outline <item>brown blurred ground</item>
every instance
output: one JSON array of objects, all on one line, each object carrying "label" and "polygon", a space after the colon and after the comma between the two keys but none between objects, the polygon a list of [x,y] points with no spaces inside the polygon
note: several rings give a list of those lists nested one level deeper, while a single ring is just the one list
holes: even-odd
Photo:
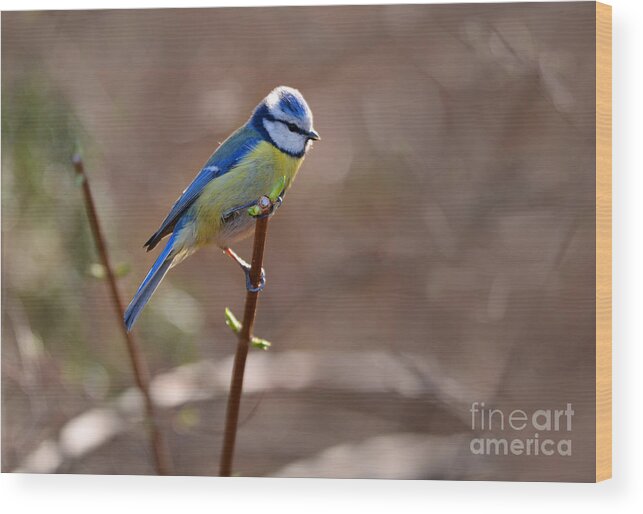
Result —
[{"label": "brown blurred ground", "polygon": [[[276,84],[298,87],[308,100],[323,139],[312,151],[278,215],[271,222],[266,261],[268,284],[260,302],[256,333],[274,342],[268,360],[294,350],[326,386],[295,382],[274,390],[249,392],[243,406],[237,465],[242,475],[356,476],[530,480],[591,480],[594,475],[594,3],[534,4],[2,13],[3,446],[2,470],[17,470],[42,441],[55,440],[69,419],[115,398],[131,385],[130,373],[104,283],[90,275],[96,258],[68,158],[80,142],[114,261],[132,266],[120,285],[129,297],[155,258],[141,247],[218,142],[246,120],[255,104]],[[137,329],[154,375],[203,360],[220,362],[233,352],[235,340],[222,320],[225,306],[240,314],[244,296],[241,274],[219,251],[204,250],[171,272],[141,318]],[[506,409],[560,408],[569,401],[575,406],[574,457],[471,457],[468,406],[475,400]],[[216,474],[225,395],[166,409],[178,474]],[[152,473],[142,426],[136,423],[105,445],[77,458],[66,458],[56,471],[106,473]],[[348,358],[346,386],[332,386],[332,364],[317,368],[319,352],[340,364]],[[302,372],[285,367],[281,381]],[[249,256],[249,242],[236,249]]]}]

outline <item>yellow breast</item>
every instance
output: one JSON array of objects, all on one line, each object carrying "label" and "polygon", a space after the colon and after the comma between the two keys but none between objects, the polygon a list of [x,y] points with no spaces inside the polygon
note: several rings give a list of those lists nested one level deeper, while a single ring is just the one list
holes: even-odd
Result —
[{"label": "yellow breast", "polygon": [[237,223],[232,231],[222,221],[224,213],[237,207],[254,201],[264,195],[268,195],[278,181],[284,176],[286,181],[286,190],[290,187],[304,159],[296,158],[282,152],[268,142],[261,142],[229,172],[213,180],[207,185],[193,206],[195,221],[196,244],[200,246],[214,239],[219,246],[224,246],[232,240],[240,238],[252,225],[253,219],[247,215],[247,224]]},{"label": "yellow breast", "polygon": [[272,185],[282,177],[286,177],[286,188],[290,187],[303,161],[303,157],[299,158],[286,154],[271,144],[266,142],[261,142],[251,154],[256,160],[264,162],[269,162],[272,169]]}]

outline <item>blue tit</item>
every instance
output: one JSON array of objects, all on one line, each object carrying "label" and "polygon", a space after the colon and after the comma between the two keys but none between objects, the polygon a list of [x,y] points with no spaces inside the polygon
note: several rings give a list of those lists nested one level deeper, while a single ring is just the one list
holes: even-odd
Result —
[{"label": "blue tit", "polygon": [[[253,217],[248,214],[248,208],[256,203],[260,197],[267,196],[280,181],[284,184],[282,195],[291,185],[313,141],[321,138],[313,127],[313,115],[301,93],[295,89],[280,85],[258,104],[249,120],[219,146],[175,203],[159,228],[144,245],[149,252],[165,237],[169,236],[167,243],[141,284],[125,312],[124,321],[129,332],[132,328],[138,317],[168,271],[205,244],[214,243],[239,264],[246,274],[246,285],[251,291],[252,285],[249,280],[249,265],[231,250],[230,245],[252,234],[255,225]],[[259,290],[265,285],[265,277],[263,273]]]}]

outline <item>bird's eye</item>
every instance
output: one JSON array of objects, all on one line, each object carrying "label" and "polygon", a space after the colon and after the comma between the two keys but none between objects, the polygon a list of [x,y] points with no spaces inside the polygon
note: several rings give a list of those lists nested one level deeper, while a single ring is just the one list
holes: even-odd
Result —
[{"label": "bird's eye", "polygon": [[298,131],[298,127],[294,124],[290,123],[288,123],[287,126],[289,130],[289,131],[293,132],[297,132]]}]

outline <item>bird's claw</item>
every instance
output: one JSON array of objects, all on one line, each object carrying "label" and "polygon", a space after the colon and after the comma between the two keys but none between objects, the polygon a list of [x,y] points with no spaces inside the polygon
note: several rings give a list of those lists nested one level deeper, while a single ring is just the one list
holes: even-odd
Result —
[{"label": "bird's claw", "polygon": [[246,288],[248,292],[255,293],[261,292],[265,288],[266,279],[265,272],[263,268],[261,270],[260,280],[259,284],[255,287],[251,279],[250,274],[251,267],[249,266],[243,268],[246,278]]},{"label": "bird's claw", "polygon": [[282,196],[278,196],[273,204],[271,208],[273,214],[282,204],[283,202],[283,200]]}]

